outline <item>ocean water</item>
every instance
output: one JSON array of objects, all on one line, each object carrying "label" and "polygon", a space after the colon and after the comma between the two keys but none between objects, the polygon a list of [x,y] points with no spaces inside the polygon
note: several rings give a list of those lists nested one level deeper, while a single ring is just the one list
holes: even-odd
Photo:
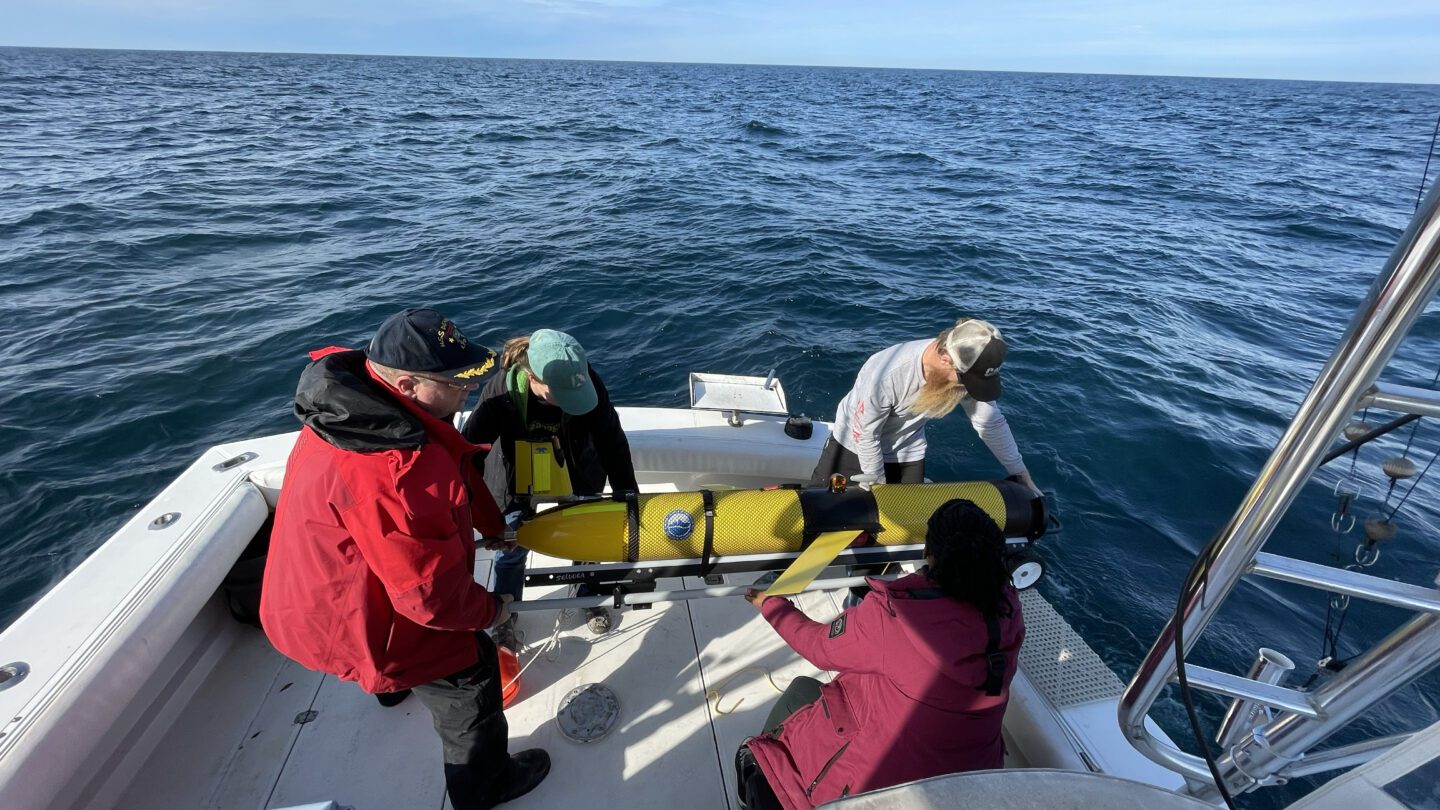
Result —
[{"label": "ocean water", "polygon": [[[294,429],[288,402],[309,348],[361,344],[387,314],[406,305],[437,305],[474,337],[494,344],[545,325],[580,337],[619,404],[684,406],[687,371],[761,373],[776,367],[797,411],[828,418],[865,357],[883,346],[935,333],[963,313],[996,322],[1011,343],[1002,404],[1032,471],[1066,527],[1042,543],[1050,570],[1040,589],[1127,680],[1167,616],[1192,556],[1233,511],[1411,215],[1440,101],[1440,87],[1121,76],[370,57],[0,49],[0,451],[0,624],[11,622],[211,443]],[[1320,654],[1324,595],[1263,581],[1242,585],[1192,660],[1242,672],[1261,643],[1291,654],[1306,679]],[[1372,573],[1428,585],[1440,566],[1440,502],[1431,478],[1407,501]],[[1318,561],[1349,560],[1356,538],[1331,532],[1332,486],[1349,465],[1338,461],[1307,489],[1266,549]],[[1002,472],[961,418],[933,424],[929,473],[936,478],[994,478]],[[1440,719],[1440,682],[1431,677],[1369,714],[1360,730],[1414,728]],[[1384,379],[1428,386],[1437,374],[1440,319],[1427,314]],[[1362,516],[1384,508],[1379,461],[1405,447],[1408,429],[1363,452],[1355,474],[1368,483]],[[1401,612],[1357,604],[1348,615],[1342,654],[1398,625]],[[1409,451],[1423,468],[1440,446],[1440,430],[1422,420]],[[1191,745],[1178,704],[1169,698],[1154,713],[1174,737]],[[1212,728],[1220,705],[1201,703]]]}]

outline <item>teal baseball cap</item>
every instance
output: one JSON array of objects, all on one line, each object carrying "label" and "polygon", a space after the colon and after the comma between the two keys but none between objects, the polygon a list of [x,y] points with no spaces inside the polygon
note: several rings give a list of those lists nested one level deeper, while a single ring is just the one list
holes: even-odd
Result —
[{"label": "teal baseball cap", "polygon": [[531,334],[527,354],[527,362],[533,374],[550,389],[551,398],[565,413],[574,416],[587,414],[598,405],[598,395],[590,377],[588,360],[585,351],[578,341],[567,333],[549,329],[541,329]]}]

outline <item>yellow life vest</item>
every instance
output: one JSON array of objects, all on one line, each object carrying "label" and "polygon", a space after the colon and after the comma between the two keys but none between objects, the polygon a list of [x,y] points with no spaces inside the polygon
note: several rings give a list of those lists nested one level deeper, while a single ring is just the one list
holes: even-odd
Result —
[{"label": "yellow life vest", "polygon": [[[545,439],[517,439],[514,443],[514,474],[516,494],[547,498],[557,498],[572,495],[573,489],[558,434]],[[517,366],[506,376],[506,388],[518,410],[527,436],[534,435],[528,418],[528,402],[530,394],[527,376]],[[561,423],[562,429],[566,418],[562,411]]]}]

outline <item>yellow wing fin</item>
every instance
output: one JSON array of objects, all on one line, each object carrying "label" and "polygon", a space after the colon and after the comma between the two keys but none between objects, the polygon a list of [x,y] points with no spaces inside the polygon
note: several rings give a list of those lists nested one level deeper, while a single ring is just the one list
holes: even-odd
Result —
[{"label": "yellow wing fin", "polygon": [[822,570],[831,564],[835,557],[862,534],[851,531],[822,532],[765,591],[765,596],[788,596],[800,593],[809,585]]}]

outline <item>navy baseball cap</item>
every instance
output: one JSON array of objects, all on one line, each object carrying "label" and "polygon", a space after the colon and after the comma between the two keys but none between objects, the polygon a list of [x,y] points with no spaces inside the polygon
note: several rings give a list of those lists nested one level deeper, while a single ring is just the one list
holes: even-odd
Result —
[{"label": "navy baseball cap", "polygon": [[367,358],[375,363],[402,371],[431,374],[465,382],[482,384],[494,374],[497,367],[496,356],[489,348],[470,341],[453,322],[432,308],[411,308],[390,317],[378,328],[367,349]]}]

